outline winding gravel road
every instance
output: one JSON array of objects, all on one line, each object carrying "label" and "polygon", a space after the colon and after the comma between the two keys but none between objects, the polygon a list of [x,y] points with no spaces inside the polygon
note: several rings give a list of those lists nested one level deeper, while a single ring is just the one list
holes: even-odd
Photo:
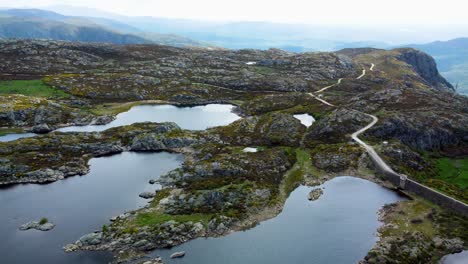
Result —
[{"label": "winding gravel road", "polygon": [[341,77],[340,79],[338,79],[337,83],[334,84],[323,88],[315,92],[316,93],[320,93],[328,89],[338,85],[341,83],[342,79]]},{"label": "winding gravel road", "polygon": [[[403,189],[407,181],[411,182],[414,185],[418,185],[422,188],[434,193],[438,194],[439,196],[444,197],[452,202],[446,202],[445,205],[448,203],[453,205],[455,203],[458,207],[453,208],[468,207],[468,205],[452,197],[446,195],[438,191],[410,179],[406,175],[397,173],[381,158],[374,148],[362,141],[358,136],[374,126],[379,120],[376,116],[359,111],[351,109],[348,111],[355,111],[370,117],[373,120],[368,125],[355,132],[351,135],[352,139],[365,149],[381,172],[392,174],[399,176],[400,180],[400,187]],[[334,106],[334,105],[318,97],[313,93],[307,93],[311,96],[317,100],[329,106]],[[319,93],[324,91],[341,83],[341,79],[339,79],[337,83],[333,85],[325,87],[315,92],[315,93]],[[360,79],[366,75],[366,71],[364,68],[362,74],[355,79]],[[369,69],[372,72],[376,64],[372,63]],[[465,214],[466,214],[466,209],[456,209]],[[439,200],[435,198],[431,201],[438,203]]]},{"label": "winding gravel road", "polygon": [[[395,173],[391,168],[377,153],[374,148],[370,146],[360,139],[358,136],[374,126],[379,120],[376,116],[358,111],[356,110],[352,110],[368,116],[372,118],[372,122],[366,126],[355,132],[351,135],[352,139],[362,146],[369,154],[371,157],[383,171],[388,172]],[[307,93],[315,99],[329,106],[336,106],[320,98],[313,93]],[[314,93],[320,93],[324,91],[341,83],[342,79],[341,77],[337,83],[323,88]],[[366,75],[366,71],[364,68],[362,74],[355,79],[360,79]],[[372,71],[376,64],[372,63],[369,70]],[[407,176],[401,175],[402,178]]]},{"label": "winding gravel road", "polygon": [[378,121],[378,119],[376,116],[365,113],[358,111],[356,112],[358,112],[366,115],[372,118],[374,120],[366,126],[359,130],[353,133],[351,137],[354,140],[363,147],[365,148],[368,153],[371,157],[383,171],[395,173],[385,161],[381,158],[373,148],[360,139],[359,140],[358,136],[374,126]]},{"label": "winding gravel road", "polygon": [[355,79],[359,79],[358,80],[360,79],[366,75],[366,71],[367,70],[363,69],[362,74]]}]

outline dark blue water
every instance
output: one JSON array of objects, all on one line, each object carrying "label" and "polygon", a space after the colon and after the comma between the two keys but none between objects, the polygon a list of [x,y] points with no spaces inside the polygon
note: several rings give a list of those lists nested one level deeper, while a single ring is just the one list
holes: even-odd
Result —
[{"label": "dark blue water", "polygon": [[[174,122],[184,129],[197,130],[203,130],[209,127],[228,125],[229,124],[240,118],[240,117],[232,112],[234,106],[226,104],[211,104],[207,105],[188,107],[179,107],[171,105],[141,105],[133,107],[128,111],[118,114],[115,120],[108,124],[104,125],[71,126],[58,129],[57,131],[66,132],[85,132],[102,131],[114,127],[129,125],[139,122]],[[9,134],[4,136],[0,136],[0,141],[10,141],[25,137],[31,137],[37,135],[32,133],[20,133],[16,134]]]},{"label": "dark blue water", "polygon": [[[162,153],[138,153],[126,152],[115,156],[98,158],[90,160],[91,170],[88,175],[71,177],[64,180],[45,185],[29,184],[0,189],[0,232],[1,236],[0,249],[0,263],[4,264],[21,263],[73,264],[84,263],[88,264],[107,263],[113,258],[110,253],[88,252],[66,253],[62,250],[63,246],[76,240],[83,235],[93,231],[101,229],[103,224],[108,224],[110,218],[144,205],[148,202],[137,195],[144,191],[155,190],[159,186],[151,185],[147,181],[180,166],[184,157],[178,154]],[[33,230],[23,231],[17,230],[20,225],[32,220],[37,220],[45,216],[57,226],[52,230],[47,232]]]},{"label": "dark blue water", "polygon": [[[404,199],[396,193],[371,182],[353,177],[338,177],[322,185],[325,189],[323,195],[316,201],[308,201],[307,197],[311,188],[302,186],[296,189],[287,200],[282,213],[278,216],[244,232],[233,233],[225,237],[215,238],[200,238],[168,250],[156,250],[151,256],[161,255],[166,263],[233,264],[255,264],[259,263],[280,264],[286,263],[333,264],[356,263],[364,257],[377,240],[376,231],[381,224],[378,220],[377,212],[385,204]],[[186,251],[186,257],[179,259],[170,259],[169,255],[176,251]]]}]

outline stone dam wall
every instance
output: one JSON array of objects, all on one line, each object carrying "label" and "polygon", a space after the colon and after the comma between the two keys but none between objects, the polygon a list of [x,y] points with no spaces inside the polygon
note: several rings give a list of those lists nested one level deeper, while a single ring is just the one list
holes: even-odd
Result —
[{"label": "stone dam wall", "polygon": [[389,171],[385,170],[379,166],[378,162],[375,161],[373,157],[371,157],[377,167],[378,171],[382,173],[386,179],[394,185],[405,191],[411,192],[432,202],[446,209],[454,211],[459,213],[465,216],[468,216],[468,205],[462,202],[448,196],[440,192],[430,188],[415,181],[410,179],[405,175],[399,174],[393,171]]}]

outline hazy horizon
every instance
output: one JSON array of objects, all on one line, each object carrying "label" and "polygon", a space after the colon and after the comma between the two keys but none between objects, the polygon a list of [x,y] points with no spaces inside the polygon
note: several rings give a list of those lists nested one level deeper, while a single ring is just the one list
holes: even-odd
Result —
[{"label": "hazy horizon", "polygon": [[[21,0],[11,1],[0,0],[0,8],[34,8],[50,10],[66,15],[91,16],[112,18],[120,16],[148,16],[156,18],[183,19],[198,21],[204,23],[262,22],[283,24],[303,33],[305,38],[312,38],[355,42],[364,41],[380,41],[391,45],[414,44],[448,40],[463,37],[468,37],[468,21],[461,9],[448,10],[457,4],[452,0],[447,0],[443,4],[427,3],[423,5],[407,1],[397,0],[387,5],[377,1],[363,0],[354,1],[332,0],[313,4],[308,1],[298,0],[291,0],[287,2],[253,1],[240,0],[235,2],[226,1],[222,2],[210,0],[190,1],[177,0],[169,2],[165,1],[135,0],[131,2],[121,0],[96,2],[91,0],[81,0],[77,6],[76,1],[68,0]],[[292,40],[297,36],[297,32],[292,32],[291,36]]]},{"label": "hazy horizon", "polygon": [[44,7],[58,5],[64,5],[93,8],[122,15],[135,16],[146,16],[203,20],[228,21],[263,21],[285,23],[293,23],[337,25],[353,25],[364,26],[369,23],[376,25],[468,25],[468,21],[464,8],[453,8],[459,5],[459,0],[446,0],[442,3],[425,1],[422,5],[419,1],[394,0],[389,4],[374,0],[357,0],[353,1],[339,0],[332,0],[311,2],[306,0],[294,0],[282,1],[260,0],[255,1],[247,0],[226,1],[212,0],[200,0],[196,1],[178,0],[165,1],[159,0],[102,0],[98,2],[93,0],[81,0],[78,5],[76,0],[0,0],[0,6],[11,7]]}]

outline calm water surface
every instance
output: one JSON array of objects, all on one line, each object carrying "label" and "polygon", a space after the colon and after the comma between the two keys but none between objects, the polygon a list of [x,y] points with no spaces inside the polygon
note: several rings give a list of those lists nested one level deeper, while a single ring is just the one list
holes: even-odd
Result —
[{"label": "calm water surface", "polygon": [[468,262],[468,250],[466,250],[459,253],[447,255],[448,256],[443,257],[441,261],[439,261],[443,264],[467,264]]},{"label": "calm water surface", "polygon": [[16,139],[32,137],[36,136],[38,134],[30,133],[13,133],[11,134],[7,134],[3,136],[0,136],[0,142],[4,142],[16,140]]},{"label": "calm water surface", "polygon": [[203,130],[209,127],[228,125],[241,117],[231,112],[234,106],[225,104],[210,104],[208,105],[189,107],[179,107],[171,105],[142,105],[133,107],[128,111],[117,115],[115,120],[106,125],[71,126],[59,129],[57,131],[68,132],[83,132],[102,131],[109,128],[128,125],[139,122],[174,122],[184,129],[197,130]]},{"label": "calm water surface", "polygon": [[[325,183],[320,187],[325,187],[324,194],[316,201],[308,201],[307,196],[312,188],[302,186],[296,189],[289,197],[282,213],[278,216],[244,232],[237,232],[221,238],[200,238],[169,250],[156,250],[151,256],[161,255],[166,263],[227,264],[255,264],[259,263],[280,264],[288,263],[301,264],[335,264],[356,263],[365,256],[377,240],[375,233],[377,229],[381,224],[378,220],[377,212],[385,204],[404,199],[396,193],[371,182],[353,177],[339,177]],[[179,259],[170,259],[169,255],[176,251],[186,251],[186,257]]]},{"label": "calm water surface", "polygon": [[[241,117],[232,112],[234,106],[226,104],[209,104],[207,105],[188,107],[180,107],[172,105],[141,105],[133,107],[128,111],[118,114],[115,120],[108,124],[104,125],[71,126],[58,129],[57,131],[66,132],[85,132],[102,131],[114,127],[129,125],[140,122],[174,122],[184,129],[197,130],[203,130],[209,127],[228,125]],[[12,141],[20,138],[37,136],[33,133],[21,133],[17,134],[9,134],[4,136],[0,136],[0,142],[5,141]]]},{"label": "calm water surface", "polygon": [[[75,241],[84,234],[101,229],[103,224],[108,224],[110,218],[126,211],[146,205],[147,201],[137,196],[144,191],[155,190],[158,186],[149,184],[148,181],[180,166],[183,160],[183,156],[178,154],[163,153],[139,153],[126,152],[113,156],[93,159],[90,161],[91,169],[89,175],[72,177],[46,185],[31,184],[14,186],[0,189],[0,232],[1,236],[0,251],[0,264],[22,263],[73,264],[84,263],[88,264],[107,263],[113,258],[110,254],[95,252],[63,253],[62,246]],[[37,220],[45,216],[57,226],[52,230],[47,232],[33,230],[23,231],[17,230],[20,225],[32,220]]]}]

